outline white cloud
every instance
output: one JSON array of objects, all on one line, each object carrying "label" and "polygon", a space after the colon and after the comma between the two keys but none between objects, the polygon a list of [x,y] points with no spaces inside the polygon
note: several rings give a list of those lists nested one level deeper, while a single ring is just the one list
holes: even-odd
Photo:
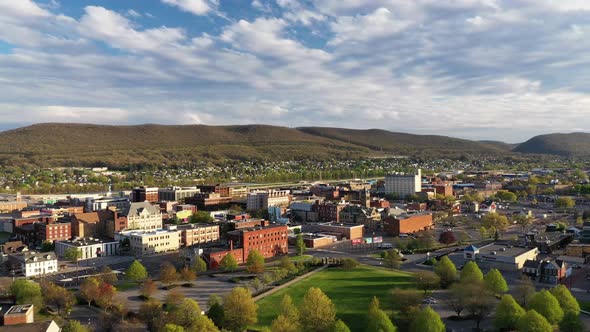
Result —
[{"label": "white cloud", "polygon": [[339,17],[336,22],[331,24],[331,30],[335,33],[335,37],[329,42],[332,44],[340,44],[344,42],[367,41],[380,38],[389,37],[409,26],[411,22],[401,19],[396,18],[387,8],[377,8],[374,12],[367,15],[350,17],[351,16]]},{"label": "white cloud", "polygon": [[163,3],[180,8],[183,11],[191,13],[197,15],[203,15],[207,14],[217,8],[218,4],[218,0],[161,0]]},{"label": "white cloud", "polygon": [[130,9],[127,11],[127,15],[131,17],[138,18],[136,17],[141,17],[142,15],[136,11],[132,9]]}]

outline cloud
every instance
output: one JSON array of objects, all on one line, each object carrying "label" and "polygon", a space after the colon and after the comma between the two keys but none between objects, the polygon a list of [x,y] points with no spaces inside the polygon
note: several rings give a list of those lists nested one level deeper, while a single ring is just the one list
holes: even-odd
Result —
[{"label": "cloud", "polygon": [[367,15],[351,17],[350,16],[340,17],[335,22],[331,24],[331,30],[335,33],[335,37],[329,42],[332,44],[340,44],[345,42],[366,41],[381,38],[389,37],[409,26],[411,22],[396,18],[387,8],[377,8],[374,12]]},{"label": "cloud", "polygon": [[129,9],[126,14],[131,17],[138,18],[136,17],[141,17],[142,15],[136,11],[132,9]]},{"label": "cloud", "polygon": [[183,11],[197,15],[205,15],[217,8],[218,4],[218,0],[160,0],[165,4],[177,7]]}]

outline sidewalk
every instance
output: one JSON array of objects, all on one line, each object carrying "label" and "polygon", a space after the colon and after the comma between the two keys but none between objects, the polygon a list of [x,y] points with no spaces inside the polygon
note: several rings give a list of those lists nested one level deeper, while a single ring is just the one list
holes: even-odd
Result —
[{"label": "sidewalk", "polygon": [[303,275],[299,276],[292,280],[281,285],[274,287],[267,291],[253,298],[255,302],[278,291],[289,286],[317,273],[327,268],[330,265],[323,265],[323,266]]}]

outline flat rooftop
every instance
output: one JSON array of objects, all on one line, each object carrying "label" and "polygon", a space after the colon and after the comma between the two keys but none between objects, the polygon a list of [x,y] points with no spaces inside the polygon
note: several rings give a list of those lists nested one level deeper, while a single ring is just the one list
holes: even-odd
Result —
[{"label": "flat rooftop", "polygon": [[79,247],[89,245],[104,243],[119,242],[117,241],[107,239],[89,238],[80,238],[78,239],[69,240],[55,241],[58,242],[63,243],[74,246]]},{"label": "flat rooftop", "polygon": [[320,223],[319,226],[326,226],[338,228],[347,228],[361,227],[365,226],[361,224],[345,223]]},{"label": "flat rooftop", "polygon": [[479,255],[492,255],[492,251],[496,253],[495,256],[513,257],[521,255],[533,249],[534,248],[530,248],[516,247],[511,245],[505,244],[491,244],[477,249],[479,249]]},{"label": "flat rooftop", "polygon": [[15,305],[9,308],[5,314],[4,315],[4,316],[15,315],[20,315],[25,314],[34,306],[31,304],[27,304],[25,305]]}]

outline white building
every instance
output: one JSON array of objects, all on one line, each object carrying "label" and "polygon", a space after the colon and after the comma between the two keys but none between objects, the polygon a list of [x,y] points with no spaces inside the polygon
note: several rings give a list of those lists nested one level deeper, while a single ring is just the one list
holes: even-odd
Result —
[{"label": "white building", "polygon": [[125,231],[115,234],[115,239],[118,240],[127,238],[129,241],[131,253],[137,256],[149,255],[161,252],[174,251],[178,250],[181,245],[181,232],[173,227],[169,229],[162,229],[147,231],[148,230],[130,231]]},{"label": "white building", "polygon": [[260,191],[250,192],[247,196],[247,210],[259,210],[263,209],[266,210],[270,207],[275,206],[288,206],[290,202],[291,198],[290,194],[290,190],[270,190],[268,191]]},{"label": "white building", "polygon": [[409,174],[399,173],[387,175],[386,174],[384,183],[385,194],[392,194],[402,198],[409,196],[421,191],[421,170],[418,168],[416,174]]},{"label": "white building", "polygon": [[81,251],[82,254],[80,260],[90,259],[92,258],[117,255],[120,252],[119,247],[120,245],[118,241],[108,241],[92,238],[83,238],[64,241],[55,241],[55,252],[59,257],[63,257],[69,248],[75,248]]},{"label": "white building", "polygon": [[128,208],[124,210],[123,215],[127,217],[127,230],[154,230],[161,229],[163,225],[162,219],[162,215],[159,208],[153,206],[148,202],[135,202],[130,204]]},{"label": "white building", "polygon": [[162,188],[158,188],[158,199],[161,201],[179,201],[183,200],[188,197],[193,197],[195,194],[200,193],[200,189],[193,187],[182,187],[172,186],[174,187]]},{"label": "white building", "polygon": [[58,271],[58,261],[55,253],[51,252],[42,253],[32,252],[22,252],[22,253],[10,255],[9,259],[11,263],[11,268],[15,275],[23,275],[26,277],[42,276],[43,275],[55,273]]},{"label": "white building", "polygon": [[86,205],[87,211],[95,211],[104,210],[112,207],[120,211],[126,209],[130,204],[129,198],[111,197],[98,198],[100,199],[88,198],[86,200]]}]

